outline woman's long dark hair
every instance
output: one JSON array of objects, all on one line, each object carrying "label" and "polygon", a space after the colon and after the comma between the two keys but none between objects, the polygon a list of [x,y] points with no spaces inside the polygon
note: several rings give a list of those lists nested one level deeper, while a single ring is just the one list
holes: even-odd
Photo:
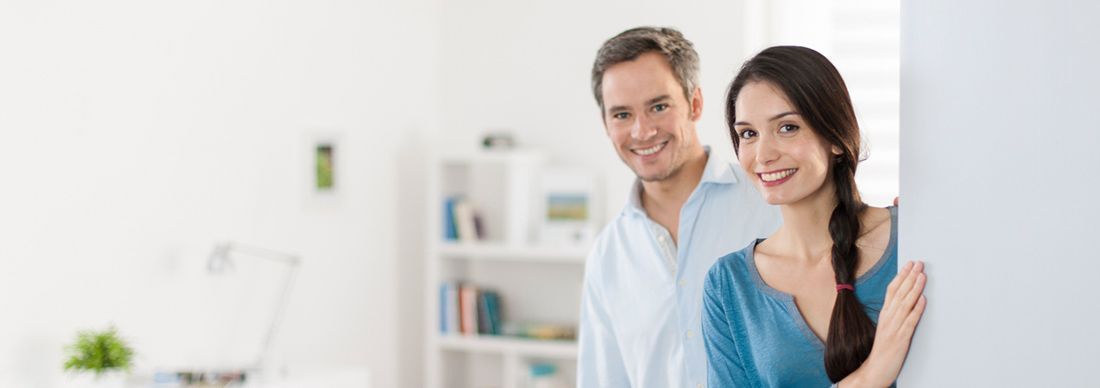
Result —
[{"label": "woman's long dark hair", "polygon": [[[838,203],[831,215],[828,228],[833,242],[831,254],[836,283],[854,285],[859,259],[859,250],[855,244],[861,230],[860,215],[866,208],[855,185],[855,175],[860,153],[860,131],[846,86],[840,74],[827,58],[812,49],[795,46],[777,46],[766,49],[745,63],[730,86],[727,96],[726,117],[735,152],[739,152],[739,139],[732,124],[738,121],[735,105],[739,93],[746,84],[752,82],[767,82],[785,93],[788,100],[819,136],[843,152],[831,162],[829,177],[834,185]],[[868,357],[874,340],[875,326],[865,312],[862,304],[852,290],[838,290],[827,334],[824,362],[827,374],[833,382],[838,382],[858,368]]]}]

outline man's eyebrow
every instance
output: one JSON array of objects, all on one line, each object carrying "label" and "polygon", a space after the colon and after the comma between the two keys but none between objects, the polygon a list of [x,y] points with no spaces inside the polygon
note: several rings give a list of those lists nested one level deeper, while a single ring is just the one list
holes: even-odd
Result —
[{"label": "man's eyebrow", "polygon": [[617,106],[612,106],[608,108],[607,107],[607,112],[613,112],[629,110],[627,106],[619,105],[615,105]]},{"label": "man's eyebrow", "polygon": [[[650,99],[645,102],[645,105],[650,105],[667,100],[671,99],[671,96],[666,94],[667,95],[661,95]],[[629,107],[622,105],[615,105],[607,108],[607,112],[615,112],[629,110]]]},{"label": "man's eyebrow", "polygon": [[[799,113],[794,111],[787,111],[789,112],[784,112],[776,115],[769,119],[769,122],[774,121],[787,116],[792,115],[799,115]],[[744,121],[739,121],[735,123],[734,122],[734,126],[746,125],[750,125],[750,124]]]},{"label": "man's eyebrow", "polygon": [[670,99],[671,98],[670,96],[666,94],[667,95],[663,95],[652,98],[650,100],[646,101],[646,105],[650,105],[659,102]]}]

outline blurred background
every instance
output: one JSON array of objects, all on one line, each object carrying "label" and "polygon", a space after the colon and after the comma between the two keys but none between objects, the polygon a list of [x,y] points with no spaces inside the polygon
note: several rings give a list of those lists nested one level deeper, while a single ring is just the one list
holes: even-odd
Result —
[{"label": "blurred background", "polygon": [[[762,48],[780,43],[812,46],[833,60],[847,81],[862,126],[868,158],[857,177],[867,203],[886,206],[898,193],[898,1],[803,1],[799,0],[531,2],[497,0],[323,1],[0,1],[0,6],[0,180],[0,387],[66,387],[88,382],[62,368],[77,331],[114,326],[135,352],[129,385],[179,386],[182,371],[250,371],[252,386],[530,386],[543,375],[570,387],[574,351],[568,330],[575,325],[586,238],[549,250],[539,234],[549,229],[538,211],[538,189],[546,190],[548,171],[575,171],[564,180],[581,181],[589,206],[578,230],[591,230],[620,210],[633,177],[608,143],[589,84],[591,62],[604,39],[639,25],[675,26],[694,42],[700,55],[705,107],[698,134],[719,155],[733,157],[722,114],[725,88],[742,62]],[[460,335],[446,330],[446,283],[476,282],[500,293],[505,324],[553,323],[566,334]],[[475,188],[497,178],[505,200],[480,199],[487,231],[470,239],[447,231],[456,221],[444,206],[458,194],[478,198]],[[235,253],[229,271],[211,271],[212,252],[223,241],[261,249]],[[517,146],[487,158],[481,149],[485,134],[505,134]],[[285,265],[271,257],[295,257],[298,265]]]}]

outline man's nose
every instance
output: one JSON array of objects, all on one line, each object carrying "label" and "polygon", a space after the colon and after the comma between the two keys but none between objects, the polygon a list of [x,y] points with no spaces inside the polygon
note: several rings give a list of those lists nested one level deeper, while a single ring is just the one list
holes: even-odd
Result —
[{"label": "man's nose", "polygon": [[631,129],[631,137],[636,140],[647,140],[653,137],[657,132],[657,126],[653,121],[649,120],[643,116],[639,116],[635,121]]}]

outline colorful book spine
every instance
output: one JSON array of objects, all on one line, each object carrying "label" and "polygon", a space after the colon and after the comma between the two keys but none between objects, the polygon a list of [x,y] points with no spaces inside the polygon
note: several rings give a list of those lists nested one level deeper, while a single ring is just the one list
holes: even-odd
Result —
[{"label": "colorful book spine", "polygon": [[460,330],[459,308],[458,301],[458,283],[451,281],[443,283],[440,288],[440,330],[442,334],[457,334]]},{"label": "colorful book spine", "polygon": [[502,335],[504,331],[501,316],[501,306],[499,292],[453,281],[448,281],[441,284],[439,294],[440,318],[439,325],[441,334],[448,335]]},{"label": "colorful book spine", "polygon": [[445,334],[449,333],[448,322],[448,313],[447,311],[449,306],[448,299],[448,283],[446,282],[439,286],[439,323],[440,333]]},{"label": "colorful book spine", "polygon": [[474,335],[478,333],[477,304],[477,297],[478,291],[476,287],[472,285],[463,285],[460,289],[459,301],[461,318],[461,332],[465,335]]},{"label": "colorful book spine", "polygon": [[458,239],[457,227],[456,226],[454,214],[455,210],[456,197],[447,197],[444,203],[443,216],[444,218],[443,223],[444,239],[448,241],[453,241]]},{"label": "colorful book spine", "polygon": [[485,290],[479,296],[479,334],[500,335],[501,331],[499,300],[499,295],[495,291]]},{"label": "colorful book spine", "polygon": [[464,242],[472,242],[478,240],[474,206],[472,203],[464,199],[456,202],[454,206],[454,218],[457,231],[457,240]]},{"label": "colorful book spine", "polygon": [[443,206],[443,229],[445,241],[456,241],[471,242],[484,239],[486,235],[484,221],[474,205],[471,201],[460,196],[452,196],[445,199]]}]

